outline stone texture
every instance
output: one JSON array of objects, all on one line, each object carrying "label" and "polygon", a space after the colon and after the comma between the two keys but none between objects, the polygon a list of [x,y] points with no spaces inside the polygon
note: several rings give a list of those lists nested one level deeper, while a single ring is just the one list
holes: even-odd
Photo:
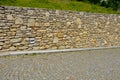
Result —
[{"label": "stone texture", "polygon": [[15,24],[23,24],[23,19],[21,18],[16,18],[15,20]]},{"label": "stone texture", "polygon": [[53,42],[54,43],[58,43],[59,39],[58,41],[58,37],[54,37]]},{"label": "stone texture", "polygon": [[79,18],[77,18],[75,22],[76,22],[77,25],[81,25],[81,19]]},{"label": "stone texture", "polygon": [[7,20],[13,20],[13,16],[11,15],[7,15]]},{"label": "stone texture", "polygon": [[34,11],[33,10],[29,10],[27,11],[28,15],[33,15]]},{"label": "stone texture", "polygon": [[[67,11],[53,10],[34,8],[24,8],[16,7],[4,6],[4,9],[0,10],[0,51],[23,50],[29,50],[57,49],[62,49],[81,48],[101,47],[118,46],[120,46],[120,18],[119,14],[104,14],[98,13],[100,14],[94,13],[81,12]],[[31,37],[36,39],[36,43],[32,44],[29,43],[29,40]],[[3,8],[1,5],[0,8]]]},{"label": "stone texture", "polygon": [[28,28],[26,26],[22,26],[21,25],[20,30],[26,30]]},{"label": "stone texture", "polygon": [[46,23],[44,23],[45,28],[46,27],[49,27],[50,25],[50,23],[48,22]]},{"label": "stone texture", "polygon": [[13,50],[12,51],[17,49],[17,48],[13,46],[9,48],[11,49],[9,50]]},{"label": "stone texture", "polygon": [[2,42],[0,42],[0,46],[4,45],[4,43]]},{"label": "stone texture", "polygon": [[39,22],[35,22],[35,26],[40,26],[40,23]]},{"label": "stone texture", "polygon": [[11,42],[16,43],[20,43],[22,40],[22,38],[17,38],[15,39],[11,39]]},{"label": "stone texture", "polygon": [[63,33],[59,32],[58,35],[59,38],[63,38],[64,34],[63,36]]},{"label": "stone texture", "polygon": [[115,48],[111,49],[93,50],[67,52],[58,53],[42,54],[34,54],[22,55],[6,56],[0,57],[0,79],[3,80],[119,80],[120,78],[119,73],[120,75],[120,48]]},{"label": "stone texture", "polygon": [[71,25],[71,22],[67,22],[66,25],[69,26]]},{"label": "stone texture", "polygon": [[28,26],[34,26],[35,24],[35,20],[33,19],[28,19]]}]

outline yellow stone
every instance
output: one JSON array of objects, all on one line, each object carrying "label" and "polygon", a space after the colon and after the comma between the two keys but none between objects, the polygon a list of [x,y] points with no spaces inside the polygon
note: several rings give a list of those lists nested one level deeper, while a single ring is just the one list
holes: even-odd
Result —
[{"label": "yellow stone", "polygon": [[63,38],[63,33],[58,33],[58,37],[60,38]]},{"label": "yellow stone", "polygon": [[50,23],[44,23],[45,28],[46,27],[49,27],[50,25]]}]

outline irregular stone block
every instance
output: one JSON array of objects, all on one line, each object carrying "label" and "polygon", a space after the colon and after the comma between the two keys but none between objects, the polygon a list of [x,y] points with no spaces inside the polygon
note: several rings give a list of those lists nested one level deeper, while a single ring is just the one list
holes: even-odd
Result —
[{"label": "irregular stone block", "polygon": [[76,42],[80,41],[80,37],[78,35],[75,39]]},{"label": "irregular stone block", "polygon": [[81,25],[81,19],[79,18],[77,18],[75,22],[77,25]]},{"label": "irregular stone block", "polygon": [[28,19],[28,26],[34,26],[35,24],[35,20],[33,19]]},{"label": "irregular stone block", "polygon": [[16,43],[20,43],[22,40],[22,38],[17,38],[15,39],[11,39],[11,42]]},{"label": "irregular stone block", "polygon": [[71,25],[71,22],[67,22],[66,25],[69,26]]},{"label": "irregular stone block", "polygon": [[62,35],[64,34],[59,32],[58,34],[58,38],[63,38],[64,35]]},{"label": "irregular stone block", "polygon": [[0,46],[4,45],[4,43],[2,42],[0,42]]},{"label": "irregular stone block", "polygon": [[7,15],[7,20],[13,20],[13,16],[11,15]]},{"label": "irregular stone block", "polygon": [[21,26],[20,29],[22,30],[26,30],[27,27],[25,26]]},{"label": "irregular stone block", "polygon": [[53,42],[54,43],[58,43],[58,37],[54,37]]},{"label": "irregular stone block", "polygon": [[33,15],[34,11],[32,10],[27,10],[28,15]]},{"label": "irregular stone block", "polygon": [[52,49],[54,50],[57,49],[57,46],[52,46],[51,50]]},{"label": "irregular stone block", "polygon": [[23,24],[23,19],[21,18],[16,18],[15,20],[15,24]]},{"label": "irregular stone block", "polygon": [[46,27],[49,27],[50,25],[50,23],[48,22],[46,23],[44,23],[45,28]]},{"label": "irregular stone block", "polygon": [[9,50],[16,50],[17,48],[13,46],[9,48],[11,49]]},{"label": "irregular stone block", "polygon": [[35,26],[40,26],[40,23],[39,22],[35,22]]}]

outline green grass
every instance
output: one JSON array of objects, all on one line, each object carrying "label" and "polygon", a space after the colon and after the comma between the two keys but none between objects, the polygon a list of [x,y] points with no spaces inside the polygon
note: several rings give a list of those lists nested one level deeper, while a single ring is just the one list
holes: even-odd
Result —
[{"label": "green grass", "polygon": [[29,7],[33,7],[44,8],[53,9],[66,10],[81,11],[90,12],[103,13],[107,13],[120,14],[120,12],[113,11],[111,8],[106,8],[96,5],[85,2],[78,2],[74,0],[73,1],[67,0],[0,0],[0,5],[11,6],[16,6]]}]

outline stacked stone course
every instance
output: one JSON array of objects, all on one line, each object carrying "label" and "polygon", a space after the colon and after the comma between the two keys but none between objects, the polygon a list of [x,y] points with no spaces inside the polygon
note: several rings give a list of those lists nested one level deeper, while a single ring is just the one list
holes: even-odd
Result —
[{"label": "stacked stone course", "polygon": [[[15,51],[28,50],[32,50],[59,49],[63,49],[82,48],[103,47],[118,46],[120,46],[120,15],[118,14],[107,14],[80,12],[69,11],[51,10],[45,9],[20,7],[1,6],[0,9],[0,51]],[[34,43],[30,43],[30,38],[34,38]]]}]

